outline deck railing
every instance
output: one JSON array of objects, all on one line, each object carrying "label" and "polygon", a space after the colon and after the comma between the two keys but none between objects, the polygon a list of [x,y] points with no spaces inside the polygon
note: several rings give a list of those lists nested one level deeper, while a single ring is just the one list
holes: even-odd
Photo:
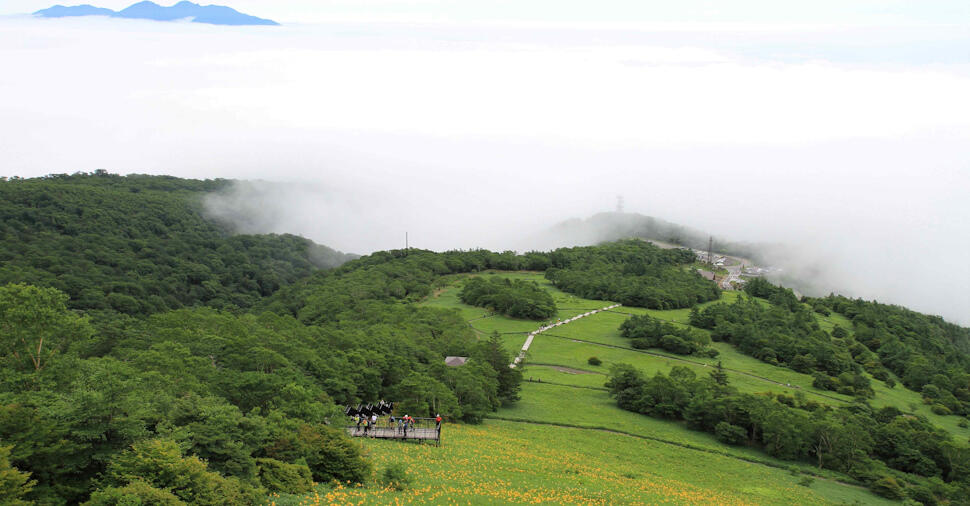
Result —
[{"label": "deck railing", "polygon": [[440,444],[441,428],[434,418],[413,418],[413,422],[405,423],[401,418],[396,418],[392,425],[388,417],[380,417],[376,425],[354,424],[352,419],[346,429],[349,436],[356,437],[367,437],[389,439],[416,440],[430,440]]}]

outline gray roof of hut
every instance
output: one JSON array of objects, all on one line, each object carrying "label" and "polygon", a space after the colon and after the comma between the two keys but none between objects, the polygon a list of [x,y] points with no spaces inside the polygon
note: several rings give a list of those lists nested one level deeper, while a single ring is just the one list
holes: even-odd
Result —
[{"label": "gray roof of hut", "polygon": [[464,365],[467,361],[469,357],[450,356],[445,357],[445,364],[451,367],[455,367]]}]

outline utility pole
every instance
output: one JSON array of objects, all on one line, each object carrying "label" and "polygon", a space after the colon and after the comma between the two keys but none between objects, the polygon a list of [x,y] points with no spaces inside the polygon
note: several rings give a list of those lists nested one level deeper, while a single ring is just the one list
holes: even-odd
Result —
[{"label": "utility pole", "polygon": [[406,254],[409,250],[409,245],[408,232],[406,232],[405,236],[406,242],[406,246],[405,248]]}]

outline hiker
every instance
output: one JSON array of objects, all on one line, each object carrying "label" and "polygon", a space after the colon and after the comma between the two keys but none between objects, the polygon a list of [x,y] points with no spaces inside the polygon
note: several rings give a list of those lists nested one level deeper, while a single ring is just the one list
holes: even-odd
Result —
[{"label": "hiker", "polygon": [[364,417],[364,436],[368,435],[367,434],[368,426],[367,421],[367,417]]},{"label": "hiker", "polygon": [[435,417],[436,425],[436,431],[440,433],[442,418],[440,414],[436,414],[436,419]]},{"label": "hiker", "polygon": [[359,433],[360,431],[361,424],[362,420],[362,418],[359,414],[355,416],[356,428],[356,432]]},{"label": "hiker", "polygon": [[403,419],[403,437],[407,438],[408,421],[410,417],[406,414]]},{"label": "hiker", "polygon": [[376,430],[377,426],[378,420],[378,416],[376,413],[371,415],[371,424]]}]

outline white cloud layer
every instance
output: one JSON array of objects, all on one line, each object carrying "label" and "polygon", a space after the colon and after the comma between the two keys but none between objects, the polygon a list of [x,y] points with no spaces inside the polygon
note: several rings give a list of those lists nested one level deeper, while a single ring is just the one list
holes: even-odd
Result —
[{"label": "white cloud layer", "polygon": [[[219,27],[97,18],[60,20],[0,17],[0,176],[96,170],[269,180],[287,184],[238,193],[235,203],[251,230],[299,233],[339,249],[360,252],[400,246],[407,230],[418,247],[520,247],[529,231],[566,218],[612,208],[616,194],[624,194],[628,208],[745,241],[784,241],[801,246],[800,265],[821,265],[820,284],[846,293],[897,302],[970,324],[970,296],[962,285],[970,276],[963,252],[970,250],[970,108],[966,26],[894,29],[898,16],[874,28],[804,27],[791,34],[766,25],[759,31],[679,29],[674,23],[653,31],[605,27],[596,18],[584,28],[519,28],[497,13],[501,26],[442,21],[431,24],[330,23],[267,27]],[[239,9],[270,18],[275,15],[240,1]]]}]

